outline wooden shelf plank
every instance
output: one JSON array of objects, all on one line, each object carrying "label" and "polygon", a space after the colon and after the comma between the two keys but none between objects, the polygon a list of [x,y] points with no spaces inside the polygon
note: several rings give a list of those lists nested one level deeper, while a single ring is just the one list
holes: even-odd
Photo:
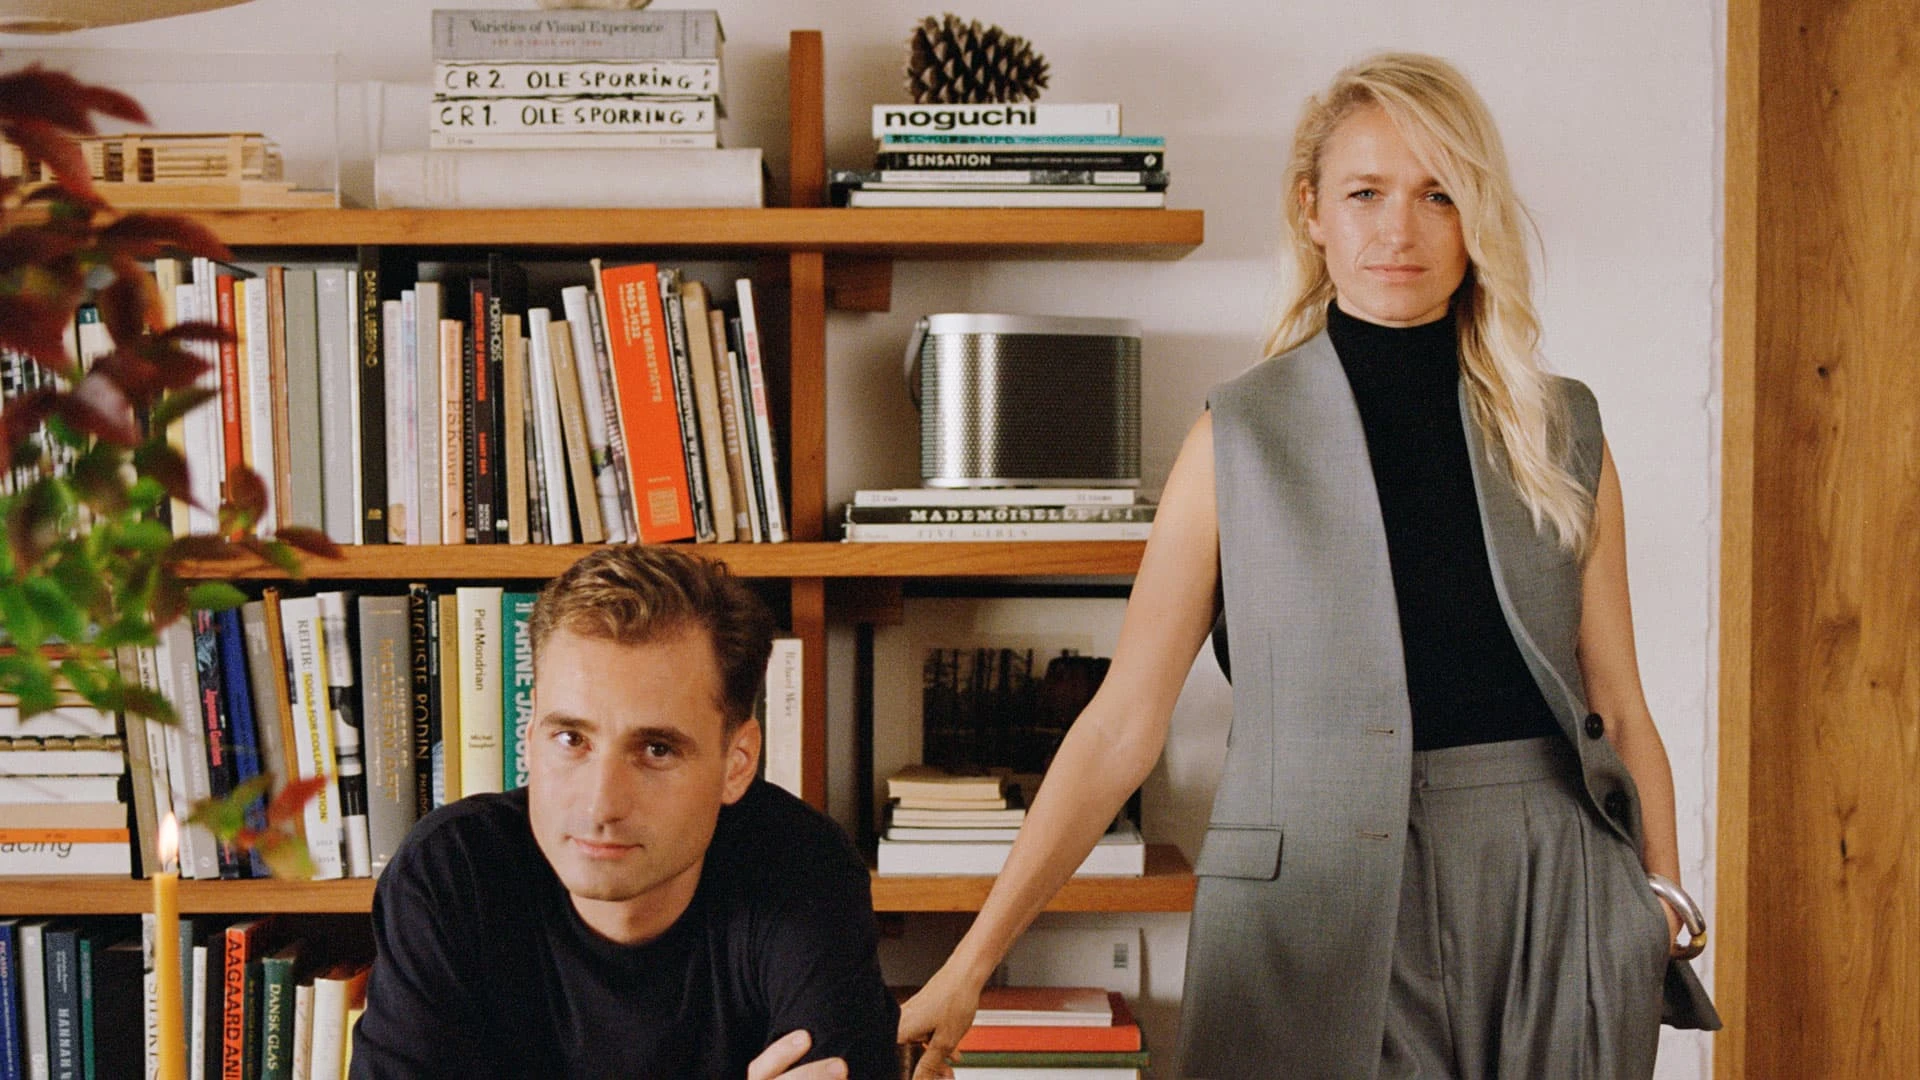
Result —
[{"label": "wooden shelf plank", "polygon": [[[270,879],[238,881],[181,881],[179,888],[180,911],[187,913],[369,913],[374,884],[371,878],[314,882]],[[0,915],[54,915],[135,914],[151,910],[151,882],[117,877],[70,876],[0,880]]]},{"label": "wooden shelf plank", "polygon": [[[1045,910],[1059,912],[1191,912],[1198,881],[1180,850],[1172,844],[1149,844],[1143,878],[1081,877],[1070,879]],[[978,912],[995,879],[975,876],[883,876],[871,875],[874,909],[883,912]]]},{"label": "wooden shelf plank", "polygon": [[[1081,542],[922,543],[795,542],[780,544],[687,545],[695,554],[725,562],[738,576],[754,578],[939,578],[998,576],[1129,576],[1137,571],[1145,542],[1132,541],[1085,541]],[[310,580],[442,580],[496,578],[544,579],[556,575],[595,548],[589,545],[381,545],[346,547],[340,561],[308,557],[304,563]],[[183,567],[184,576],[280,580],[284,575],[253,561],[191,562]]]},{"label": "wooden shelf plank", "polygon": [[1204,213],[1198,210],[1128,209],[906,209],[768,208],[764,209],[444,210],[282,209],[185,212],[232,246],[272,247],[390,245],[609,249],[632,246],[761,252],[817,251],[832,254],[882,255],[910,259],[1060,257],[1182,258],[1204,240]]}]

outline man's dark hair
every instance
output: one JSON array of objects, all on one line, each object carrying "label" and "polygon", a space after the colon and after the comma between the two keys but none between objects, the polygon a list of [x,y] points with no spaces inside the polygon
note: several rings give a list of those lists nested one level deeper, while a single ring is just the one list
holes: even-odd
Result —
[{"label": "man's dark hair", "polygon": [[729,735],[751,714],[765,673],[774,627],[772,617],[757,595],[722,564],[698,557],[673,546],[628,544],[603,548],[578,561],[542,588],[529,622],[536,665],[551,634],[559,630],[625,645],[645,644],[691,629],[703,630],[712,647],[720,675],[725,732]]}]

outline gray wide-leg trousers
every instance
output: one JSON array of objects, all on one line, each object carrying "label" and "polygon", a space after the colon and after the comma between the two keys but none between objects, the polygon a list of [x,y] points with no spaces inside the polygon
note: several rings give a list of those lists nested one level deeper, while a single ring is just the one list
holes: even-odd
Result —
[{"label": "gray wide-leg trousers", "polygon": [[1653,1074],[1668,944],[1665,914],[1647,886],[1638,855],[1598,817],[1581,788],[1577,758],[1563,738],[1557,736],[1414,753],[1409,831],[1380,1072],[1380,1080],[1460,1078],[1551,1078],[1555,1080],[1638,1080]]}]

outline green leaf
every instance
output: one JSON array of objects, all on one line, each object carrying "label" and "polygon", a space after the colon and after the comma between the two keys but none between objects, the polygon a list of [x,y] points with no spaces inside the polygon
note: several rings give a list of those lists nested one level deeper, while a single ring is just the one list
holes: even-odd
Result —
[{"label": "green leaf", "polygon": [[53,567],[50,576],[76,605],[86,611],[96,611],[108,605],[111,599],[110,589],[114,583],[90,550],[92,544],[75,544]]},{"label": "green leaf", "polygon": [[71,657],[62,661],[58,668],[59,672],[73,687],[76,691],[91,701],[118,679],[111,668],[98,662]]},{"label": "green leaf", "polygon": [[60,586],[49,577],[32,577],[21,583],[29,604],[51,631],[67,642],[77,642],[86,635],[85,611],[70,598]]},{"label": "green leaf", "polygon": [[265,787],[258,783],[262,778],[257,777],[247,783],[237,786],[225,796],[201,801],[194,805],[188,817],[188,823],[204,825],[221,840],[232,842],[246,829],[245,812],[248,805],[258,798]]},{"label": "green leaf", "polygon": [[173,713],[170,703],[157,691],[135,684],[125,684],[108,689],[97,699],[90,699],[95,707],[173,722]]},{"label": "green leaf", "polygon": [[141,520],[122,526],[119,530],[117,539],[122,547],[150,554],[156,554],[167,549],[174,539],[170,528],[156,521]]},{"label": "green leaf", "polygon": [[218,391],[212,388],[195,386],[168,394],[153,408],[149,422],[149,430],[158,432],[193,409],[218,397]]},{"label": "green leaf", "polygon": [[96,643],[104,648],[112,649],[124,646],[151,646],[157,644],[158,638],[152,627],[139,614],[130,614],[104,628],[96,638]]},{"label": "green leaf", "polygon": [[279,541],[264,541],[246,537],[240,541],[240,545],[293,578],[300,578],[304,576],[302,563],[298,555],[291,546]]},{"label": "green leaf", "polygon": [[22,652],[38,650],[46,641],[47,630],[32,604],[24,588],[16,583],[0,584],[0,629],[4,629],[9,640]]},{"label": "green leaf", "polygon": [[149,514],[158,508],[168,497],[164,488],[157,480],[150,477],[140,477],[127,491],[127,502],[130,508],[141,514]]},{"label": "green leaf", "polygon": [[273,877],[281,879],[308,880],[313,876],[314,870],[307,846],[299,836],[289,832],[275,831],[263,835],[255,844],[255,849],[260,852]]},{"label": "green leaf", "polygon": [[187,601],[190,608],[216,611],[222,611],[237,608],[247,602],[247,595],[229,582],[200,582],[187,589]]}]

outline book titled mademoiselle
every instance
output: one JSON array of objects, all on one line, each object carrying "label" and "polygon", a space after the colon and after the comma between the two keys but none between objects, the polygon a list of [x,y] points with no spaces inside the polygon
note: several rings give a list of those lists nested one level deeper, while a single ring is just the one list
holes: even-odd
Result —
[{"label": "book titled mademoiselle", "polygon": [[1019,104],[1002,103],[974,105],[912,105],[882,104],[873,106],[872,135],[878,139],[910,134],[979,135],[1119,135],[1121,128],[1120,105],[1116,103]]}]

